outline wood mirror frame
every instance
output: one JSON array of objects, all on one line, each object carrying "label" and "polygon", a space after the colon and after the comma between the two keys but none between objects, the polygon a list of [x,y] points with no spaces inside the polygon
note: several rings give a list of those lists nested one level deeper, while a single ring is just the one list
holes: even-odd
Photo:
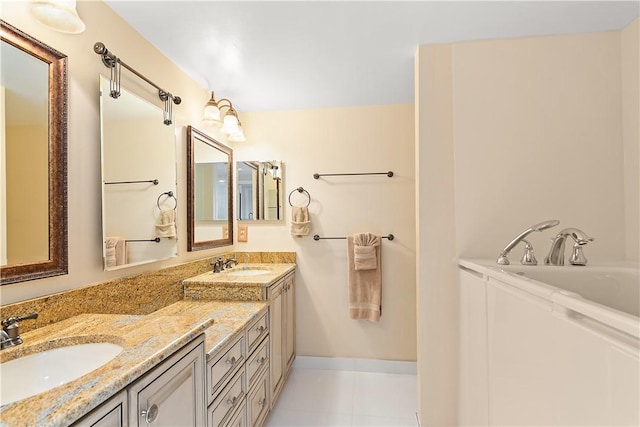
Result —
[{"label": "wood mirror frame", "polygon": [[37,262],[4,266],[0,267],[0,281],[2,285],[61,275],[68,273],[68,237],[67,214],[67,102],[68,96],[67,73],[67,56],[5,22],[0,19],[0,36],[2,43],[7,43],[47,64],[49,76],[48,81],[48,137],[49,141],[48,180],[48,200],[49,212],[48,227],[49,259]]},{"label": "wood mirror frame", "polygon": [[[188,251],[193,251],[233,245],[233,154],[233,150],[200,131],[192,126],[187,126],[187,209]],[[196,158],[196,143],[203,143],[227,155],[228,168],[227,169],[227,220],[226,224],[228,232],[226,236],[222,232],[222,238],[218,239],[206,240],[200,241],[196,240]]]}]

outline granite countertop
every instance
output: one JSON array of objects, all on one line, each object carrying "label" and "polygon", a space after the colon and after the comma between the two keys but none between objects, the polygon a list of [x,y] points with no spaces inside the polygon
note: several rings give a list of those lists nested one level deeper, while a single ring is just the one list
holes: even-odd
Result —
[{"label": "granite countertop", "polygon": [[[247,263],[236,266],[219,273],[208,272],[194,277],[183,280],[184,290],[184,298],[188,300],[253,301],[259,301],[265,298],[263,290],[296,269],[296,264],[290,263]],[[252,272],[265,271],[265,273],[244,275],[243,272],[251,273]]]},{"label": "granite countertop", "polygon": [[267,310],[267,304],[259,302],[230,302],[212,301],[200,302],[183,300],[146,315],[82,314],[45,327],[21,334],[25,344],[4,350],[0,354],[0,362],[7,361],[39,351],[70,345],[94,342],[111,342],[122,346],[123,350],[117,357],[93,371],[75,380],[46,392],[0,407],[0,426],[55,426],[68,425],[77,420],[126,387],[200,334],[205,333],[207,358],[211,357],[222,347],[240,333],[246,324]]}]

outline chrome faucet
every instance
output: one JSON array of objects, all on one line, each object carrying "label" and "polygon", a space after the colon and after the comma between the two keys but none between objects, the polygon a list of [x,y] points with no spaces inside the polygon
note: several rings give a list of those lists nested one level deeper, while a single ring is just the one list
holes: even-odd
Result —
[{"label": "chrome faucet", "polygon": [[537,261],[533,252],[533,247],[530,242],[524,239],[529,233],[536,231],[542,231],[557,225],[559,224],[559,220],[548,220],[534,225],[528,228],[515,237],[511,242],[509,242],[501,252],[496,262],[501,265],[509,265],[510,263],[507,257],[508,253],[521,241],[525,244],[525,251],[521,263],[524,265],[537,265]]},{"label": "chrome faucet", "polygon": [[224,262],[222,258],[218,258],[215,262],[210,263],[210,264],[213,268],[213,273],[220,273],[224,268]]},{"label": "chrome faucet", "polygon": [[229,258],[224,261],[224,267],[228,269],[230,268],[231,263],[234,263],[234,265],[238,265],[238,261],[234,258]]},{"label": "chrome faucet", "polygon": [[30,314],[22,316],[14,316],[6,319],[1,322],[2,330],[0,333],[0,349],[3,349],[24,343],[19,332],[19,322],[30,319],[36,319],[39,314],[35,312]]},{"label": "chrome faucet", "polygon": [[582,251],[582,247],[594,239],[582,231],[576,228],[567,228],[560,231],[553,240],[550,251],[544,260],[545,264],[560,266],[564,265],[564,256],[566,239],[569,235],[574,240],[573,251],[570,260],[570,265],[586,265],[588,261]]}]

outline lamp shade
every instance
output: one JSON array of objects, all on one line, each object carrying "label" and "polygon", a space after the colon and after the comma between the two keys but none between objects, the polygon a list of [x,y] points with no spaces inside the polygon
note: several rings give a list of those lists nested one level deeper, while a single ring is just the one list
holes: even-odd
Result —
[{"label": "lamp shade", "polygon": [[237,132],[230,134],[228,139],[233,142],[242,142],[246,141],[246,139],[243,131],[241,126],[239,126]]},{"label": "lamp shade", "polygon": [[76,0],[32,0],[30,8],[30,12],[32,16],[44,25],[53,30],[65,33],[75,34],[82,33],[85,29],[85,25],[76,10]]},{"label": "lamp shade", "polygon": [[221,130],[224,134],[230,135],[238,133],[239,129],[238,124],[238,120],[235,114],[227,113],[224,117],[223,124]]},{"label": "lamp shade", "polygon": [[214,92],[212,92],[210,100],[206,103],[203,112],[203,121],[213,122],[219,124],[221,123],[221,113],[217,102],[214,96]]}]

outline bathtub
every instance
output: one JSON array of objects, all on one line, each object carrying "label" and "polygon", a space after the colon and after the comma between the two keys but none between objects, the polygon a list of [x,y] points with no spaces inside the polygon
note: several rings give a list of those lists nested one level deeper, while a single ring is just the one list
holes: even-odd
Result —
[{"label": "bathtub", "polygon": [[638,266],[626,264],[574,266],[548,266],[498,265],[492,260],[459,260],[460,324],[460,424],[477,425],[544,425],[548,426],[607,425],[640,425],[640,282]]}]

